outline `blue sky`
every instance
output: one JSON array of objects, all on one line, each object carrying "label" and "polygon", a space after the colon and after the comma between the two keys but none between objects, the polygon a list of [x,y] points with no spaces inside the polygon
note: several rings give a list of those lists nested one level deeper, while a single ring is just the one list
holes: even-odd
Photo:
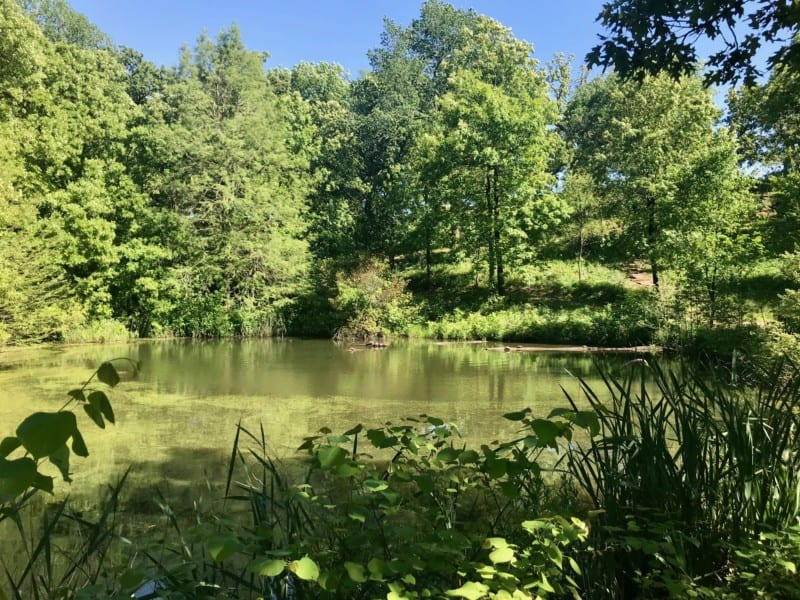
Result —
[{"label": "blue sky", "polygon": [[[84,14],[118,44],[133,47],[156,64],[171,65],[176,63],[180,47],[184,44],[192,45],[203,30],[214,36],[222,29],[236,23],[248,48],[271,53],[267,67],[282,66],[290,67],[301,61],[315,62],[326,61],[339,63],[355,77],[368,66],[366,51],[379,45],[384,16],[406,26],[419,12],[421,1],[400,0],[70,0],[71,6]],[[509,26],[515,35],[534,44],[536,57],[544,63],[557,52],[572,54],[581,59],[596,41],[601,26],[594,21],[602,6],[602,0],[477,0],[467,1],[453,0],[452,4],[460,8],[472,8]]]}]

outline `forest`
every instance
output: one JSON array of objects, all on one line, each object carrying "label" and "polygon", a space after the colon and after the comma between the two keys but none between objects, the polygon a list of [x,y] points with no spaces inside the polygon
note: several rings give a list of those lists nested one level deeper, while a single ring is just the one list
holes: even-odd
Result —
[{"label": "forest", "polygon": [[379,46],[368,50],[371,69],[353,80],[336,63],[299,64],[292,68],[265,68],[268,53],[246,49],[235,26],[181,49],[176,67],[149,64],[135,49],[120,47],[62,0],[3,0],[0,117],[0,342],[95,341],[132,337],[299,336],[363,338],[377,334],[586,344],[600,346],[655,345],[691,352],[792,351],[800,321],[800,257],[795,246],[798,217],[797,72],[778,64],[762,82],[731,88],[722,107],[699,68],[632,78],[592,72],[572,57],[533,58],[532,46],[487,16],[430,0],[407,27],[387,21]]}]

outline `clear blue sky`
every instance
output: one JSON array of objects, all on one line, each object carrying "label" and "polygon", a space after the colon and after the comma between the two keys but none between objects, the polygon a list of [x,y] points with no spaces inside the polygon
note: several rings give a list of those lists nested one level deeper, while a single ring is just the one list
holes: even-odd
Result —
[{"label": "clear blue sky", "polygon": [[[71,6],[84,14],[117,44],[132,47],[157,64],[169,65],[176,64],[180,47],[185,44],[192,46],[200,33],[205,30],[213,37],[221,30],[236,22],[239,27],[248,49],[270,52],[271,56],[266,66],[291,66],[301,61],[315,62],[326,61],[339,63],[355,77],[368,66],[366,51],[379,45],[385,16],[405,26],[418,15],[421,1],[403,0],[70,0]],[[475,0],[471,1],[453,0],[452,4],[460,8],[473,8],[511,28],[517,37],[533,43],[536,57],[544,63],[557,52],[575,55],[581,61],[596,40],[601,27],[594,21],[602,6],[602,0]]]}]

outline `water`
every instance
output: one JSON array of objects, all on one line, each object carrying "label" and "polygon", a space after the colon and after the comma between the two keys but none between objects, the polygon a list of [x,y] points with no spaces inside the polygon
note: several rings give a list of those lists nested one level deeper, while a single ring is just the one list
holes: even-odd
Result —
[{"label": "water", "polygon": [[120,384],[111,397],[118,423],[100,431],[77,406],[80,427],[89,447],[90,457],[73,460],[74,482],[70,488],[61,482],[56,493],[94,493],[132,465],[131,480],[145,498],[155,484],[175,490],[200,486],[205,479],[218,483],[223,481],[237,422],[255,430],[263,426],[272,454],[290,461],[303,438],[326,426],[339,433],[358,423],[373,426],[425,413],[456,424],[469,445],[513,436],[514,424],[502,419],[502,414],[530,406],[538,416],[545,416],[555,407],[567,405],[562,387],[576,398],[580,396],[576,374],[598,384],[591,356],[580,354],[491,351],[483,344],[394,343],[388,349],[353,349],[327,341],[287,340],[249,340],[142,342],[123,345],[81,346],[9,351],[0,354],[0,437],[11,435],[19,422],[34,410],[58,410],[68,399],[65,392],[80,385],[102,361],[125,356],[142,363],[139,378]]}]

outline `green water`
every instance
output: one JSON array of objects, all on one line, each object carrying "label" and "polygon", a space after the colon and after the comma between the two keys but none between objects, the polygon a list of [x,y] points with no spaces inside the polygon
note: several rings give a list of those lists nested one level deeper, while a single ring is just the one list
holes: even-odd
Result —
[{"label": "green water", "polygon": [[[501,414],[528,406],[544,417],[554,407],[567,405],[561,387],[579,397],[578,375],[596,381],[592,357],[579,354],[490,351],[482,344],[393,343],[388,349],[354,349],[324,341],[290,340],[180,341],[64,347],[0,353],[0,436],[9,435],[26,415],[35,410],[58,410],[67,399],[66,391],[81,384],[103,360],[126,356],[141,363],[139,378],[119,385],[112,397],[118,423],[100,431],[80,410],[79,419],[91,456],[73,461],[74,481],[69,491],[92,493],[131,466],[133,483],[146,498],[152,485],[168,486],[173,490],[201,486],[206,479],[218,482],[223,478],[238,421],[255,430],[262,424],[273,454],[290,461],[303,437],[327,425],[336,433],[359,423],[369,426],[426,413],[457,424],[467,443],[478,444],[513,435],[515,424],[505,421]],[[60,484],[57,495],[68,488]]]}]

